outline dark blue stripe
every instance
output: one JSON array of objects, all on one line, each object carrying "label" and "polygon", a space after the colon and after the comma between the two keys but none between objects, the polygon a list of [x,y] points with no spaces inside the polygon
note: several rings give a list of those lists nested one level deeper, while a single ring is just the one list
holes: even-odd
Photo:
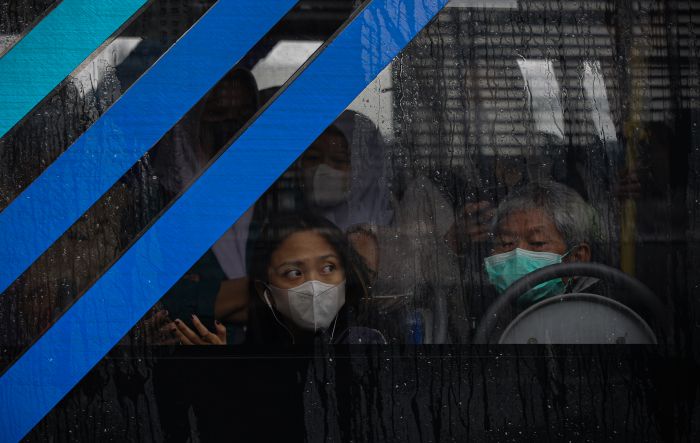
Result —
[{"label": "dark blue stripe", "polygon": [[0,378],[0,429],[4,430],[6,439],[15,440],[30,430],[119,340],[298,156],[344,109],[438,11],[448,0],[410,2],[410,6],[395,0],[374,0],[318,57],[250,127],[137,242],[39,341]]},{"label": "dark blue stripe", "polygon": [[220,79],[228,72],[255,43],[291,9],[296,0],[220,0],[148,71],[95,123],[0,214],[0,292],[4,290],[43,253],[140,158]]}]

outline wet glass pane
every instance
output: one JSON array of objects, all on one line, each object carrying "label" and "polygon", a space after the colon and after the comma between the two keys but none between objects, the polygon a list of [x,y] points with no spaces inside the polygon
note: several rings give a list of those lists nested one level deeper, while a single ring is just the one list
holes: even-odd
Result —
[{"label": "wet glass pane", "polygon": [[[412,344],[492,342],[517,343],[664,343],[687,339],[678,335],[685,326],[673,318],[689,300],[678,296],[688,282],[691,260],[679,250],[689,248],[687,226],[695,205],[687,203],[687,180],[669,172],[685,168],[691,146],[693,89],[667,90],[673,76],[693,71],[689,61],[667,53],[669,36],[657,37],[656,14],[672,12],[655,7],[620,9],[600,2],[574,6],[550,3],[488,5],[470,2],[451,4],[365,91],[163,299],[156,316],[173,329],[166,342],[204,344],[190,319],[193,313],[209,331],[227,330],[227,343],[266,343],[265,332],[278,328],[273,343],[306,341],[314,336],[293,331],[300,324],[327,332],[329,342],[335,342],[336,312],[350,311],[342,334],[357,327],[371,331],[380,342]],[[359,258],[341,257],[344,278],[357,264],[361,289],[352,291],[348,280],[329,307],[299,298],[334,291],[323,278],[303,277],[303,269],[279,269],[279,277],[272,273],[273,253],[291,231],[318,228],[329,222],[344,234]],[[263,85],[273,81],[274,62],[293,72],[297,54],[311,53],[321,42],[296,45],[281,41],[252,72]],[[559,274],[506,293],[514,282],[540,268],[561,262]],[[623,15],[635,18],[630,24],[616,21]],[[563,294],[571,302],[556,307]],[[278,218],[297,228],[280,227]],[[305,287],[312,280],[325,285]]]},{"label": "wet glass pane", "polygon": [[[699,50],[700,9],[692,2],[512,0],[453,0],[384,70],[225,233],[29,436],[33,441],[70,433],[80,439],[205,441],[225,438],[249,441],[690,440],[698,434],[698,276],[700,223]],[[284,90],[289,79],[364,5],[357,1],[302,1],[178,123],[114,187],[2,296],[0,311],[1,367],[6,367],[104,273],[191,185]],[[97,85],[89,95],[71,92],[72,115],[55,102],[52,137],[64,137],[63,148],[93,120],[172,42],[167,30],[197,15],[180,2],[155,2],[140,28],[135,21],[122,38],[140,40],[121,61],[91,67],[99,75],[75,79]],[[28,174],[7,176],[5,200],[10,201],[46,164],[29,151],[47,143],[34,127],[45,120],[27,120],[25,144],[10,141],[1,168],[27,163]],[[405,2],[395,2],[395,13],[405,15]],[[22,28],[19,17],[7,29]]]},{"label": "wet glass pane", "polygon": [[0,5],[0,36],[0,54],[4,54],[11,47],[25,34],[31,30],[38,21],[46,15],[59,1],[54,0],[39,0],[35,1],[11,2],[2,2]]}]

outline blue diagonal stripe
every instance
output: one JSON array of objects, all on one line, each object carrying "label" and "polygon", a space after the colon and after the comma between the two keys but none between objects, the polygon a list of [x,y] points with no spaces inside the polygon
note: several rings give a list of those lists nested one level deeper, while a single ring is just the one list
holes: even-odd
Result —
[{"label": "blue diagonal stripe", "polygon": [[291,9],[296,0],[219,0],[200,20],[95,123],[0,214],[0,292],[4,290],[25,270],[132,166],[220,79],[232,68],[249,49]]},{"label": "blue diagonal stripe", "polygon": [[0,59],[0,137],[3,136],[91,54],[102,44],[148,1],[146,0],[64,0]]},{"label": "blue diagonal stripe", "polygon": [[173,205],[63,317],[0,378],[0,427],[13,439],[21,437],[85,375],[177,280],[343,110],[437,12],[448,0],[432,0],[404,2],[393,0],[374,0],[309,66]]}]

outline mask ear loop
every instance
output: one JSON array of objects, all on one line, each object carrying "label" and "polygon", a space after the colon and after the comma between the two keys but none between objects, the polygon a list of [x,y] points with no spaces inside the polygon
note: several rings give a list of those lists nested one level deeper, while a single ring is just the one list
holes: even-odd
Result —
[{"label": "mask ear loop", "polygon": [[266,283],[261,281],[257,281],[265,287],[265,291],[263,293],[263,297],[273,316],[276,322],[284,328],[289,335],[292,340],[292,344],[295,344],[295,340],[294,336],[288,327],[281,321],[280,321],[275,312],[275,310],[269,298],[268,292],[271,292],[269,285]]},{"label": "mask ear loop", "polygon": [[[575,250],[580,247],[580,244],[578,244],[573,246],[567,251],[562,256],[562,262],[563,264],[563,259],[568,256]],[[572,289],[573,287],[574,278],[572,277],[573,278],[569,278],[568,282],[566,283],[565,292],[566,292]]]},{"label": "mask ear loop", "polygon": [[568,256],[575,250],[580,247],[580,244],[578,244],[571,247],[571,248],[562,255],[562,260]]}]

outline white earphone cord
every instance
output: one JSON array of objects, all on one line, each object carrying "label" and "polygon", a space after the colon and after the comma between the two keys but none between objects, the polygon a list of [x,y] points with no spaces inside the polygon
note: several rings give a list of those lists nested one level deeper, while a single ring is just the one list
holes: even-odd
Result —
[{"label": "white earphone cord", "polygon": [[292,340],[292,344],[295,344],[295,340],[294,336],[287,326],[282,322],[279,320],[275,312],[275,310],[272,306],[270,300],[269,302],[269,297],[266,289],[266,292],[264,293],[267,304],[271,311],[273,316],[277,323],[281,325],[287,332]]}]

